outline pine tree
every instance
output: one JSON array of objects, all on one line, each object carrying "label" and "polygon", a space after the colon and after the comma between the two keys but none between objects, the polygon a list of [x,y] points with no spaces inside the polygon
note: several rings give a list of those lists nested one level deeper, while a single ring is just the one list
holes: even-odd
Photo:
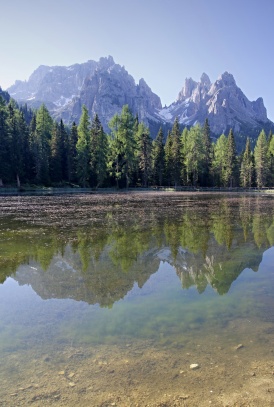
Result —
[{"label": "pine tree", "polygon": [[2,187],[4,183],[8,180],[10,169],[10,162],[8,157],[9,153],[8,138],[8,133],[7,118],[8,114],[6,104],[1,95],[0,98],[0,187]]},{"label": "pine tree", "polygon": [[90,156],[91,176],[91,185],[98,187],[102,185],[107,176],[107,164],[108,146],[108,142],[107,137],[104,131],[98,116],[97,113],[92,121],[91,128]]},{"label": "pine tree", "polygon": [[73,122],[70,131],[68,139],[68,181],[71,182],[76,182],[77,180],[77,151],[76,147],[78,139],[78,130],[77,126],[75,122]]},{"label": "pine tree", "polygon": [[35,150],[35,167],[36,181],[41,184],[48,185],[50,181],[49,172],[49,166],[50,148],[51,138],[53,126],[53,121],[47,109],[44,104],[38,109],[36,116],[36,125],[34,137]]},{"label": "pine tree", "polygon": [[252,184],[253,172],[253,162],[251,150],[250,145],[250,140],[251,139],[247,138],[246,143],[246,145],[241,164],[240,173],[240,183],[242,187],[246,188],[250,188]]},{"label": "pine tree", "polygon": [[152,145],[152,158],[153,176],[153,180],[156,185],[162,186],[164,173],[165,165],[165,159],[164,140],[164,136],[163,132],[162,127],[161,127]]},{"label": "pine tree", "polygon": [[84,104],[82,108],[82,113],[78,129],[78,140],[76,145],[77,155],[77,175],[80,185],[84,187],[87,187],[89,183],[90,173],[90,124],[87,107]]},{"label": "pine tree", "polygon": [[213,182],[215,186],[221,186],[225,185],[226,180],[225,178],[226,158],[227,144],[227,140],[226,136],[223,134],[218,138],[217,143],[213,145],[213,157],[212,164]]},{"label": "pine tree", "polygon": [[151,178],[152,166],[152,141],[150,135],[149,130],[143,123],[139,123],[136,137],[137,141],[137,157],[138,165],[140,172],[142,180],[142,186],[147,187],[150,176]]},{"label": "pine tree", "polygon": [[274,136],[271,131],[269,135],[268,146],[269,165],[269,180],[268,185],[273,188],[274,184]]},{"label": "pine tree", "polygon": [[16,181],[19,189],[21,185],[21,179],[24,178],[24,162],[23,149],[25,141],[24,138],[27,135],[20,131],[20,113],[15,104],[13,100],[11,100],[8,105],[8,117],[7,121],[8,127],[9,152],[10,166],[10,176],[12,181]]},{"label": "pine tree", "polygon": [[212,155],[212,142],[210,134],[210,128],[209,123],[207,117],[206,119],[202,130],[203,134],[204,156],[201,180],[202,185],[207,186],[211,185],[211,177]]},{"label": "pine tree", "polygon": [[50,177],[52,182],[55,183],[59,183],[63,180],[62,175],[62,141],[60,136],[61,134],[60,130],[60,126],[55,121],[53,128],[51,142],[51,150],[50,171]]},{"label": "pine tree", "polygon": [[236,176],[237,167],[236,166],[237,161],[236,160],[236,149],[234,135],[232,129],[229,132],[227,140],[226,152],[225,159],[224,180],[224,184],[225,186],[229,186],[231,187],[236,184],[237,181]]},{"label": "pine tree", "polygon": [[203,132],[201,127],[198,123],[188,131],[187,136],[184,142],[184,164],[186,176],[186,183],[196,186],[200,179],[204,169],[203,165],[205,160],[205,146],[203,136]]},{"label": "pine tree", "polygon": [[269,165],[268,146],[265,133],[263,129],[259,135],[256,145],[254,149],[255,168],[256,176],[256,183],[258,188],[261,188],[265,186],[269,172]]},{"label": "pine tree", "polygon": [[116,180],[117,187],[119,187],[119,180],[125,181],[125,186],[128,188],[136,167],[135,158],[136,141],[134,135],[134,118],[128,106],[124,104],[120,117],[117,113],[110,121],[109,126],[112,132],[112,138],[110,144],[110,153],[109,166],[110,174],[113,175]]},{"label": "pine tree", "polygon": [[172,148],[173,142],[170,130],[167,136],[164,149],[165,153],[165,178],[168,185],[170,186],[172,181],[172,180],[173,159]]},{"label": "pine tree", "polygon": [[181,152],[181,144],[180,135],[179,122],[177,116],[176,118],[171,132],[172,142],[171,152],[172,156],[172,166],[171,173],[172,177],[175,187],[180,184],[182,167]]}]

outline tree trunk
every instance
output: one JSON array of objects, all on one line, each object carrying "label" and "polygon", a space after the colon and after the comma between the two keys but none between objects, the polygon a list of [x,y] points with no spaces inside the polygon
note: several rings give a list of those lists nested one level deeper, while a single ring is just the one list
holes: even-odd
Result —
[{"label": "tree trunk", "polygon": [[17,188],[20,189],[21,185],[19,175],[17,174],[16,178],[17,176]]}]

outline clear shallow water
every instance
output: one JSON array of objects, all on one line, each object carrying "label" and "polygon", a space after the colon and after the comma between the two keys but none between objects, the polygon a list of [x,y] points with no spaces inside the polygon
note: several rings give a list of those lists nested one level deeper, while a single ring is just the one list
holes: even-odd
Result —
[{"label": "clear shallow water", "polygon": [[[218,396],[213,405],[224,405],[221,400],[225,379],[220,377],[232,369],[235,380],[233,390],[237,391],[243,372],[243,363],[253,370],[253,364],[272,360],[274,329],[274,217],[274,200],[270,197],[169,194],[125,195],[27,198],[6,198],[1,201],[0,314],[0,344],[3,405],[27,405],[31,402],[37,405],[46,399],[49,404],[72,405],[88,405],[93,400],[92,405],[144,405],[165,402],[175,406],[188,400],[188,405],[195,405],[196,386],[194,379],[187,374],[190,363],[200,363],[200,390],[206,391],[207,377],[219,384]],[[174,399],[174,394],[180,397],[183,377],[188,393],[195,391],[188,399]],[[159,383],[157,395],[153,383]],[[74,392],[66,399],[68,389]],[[168,390],[172,393],[172,401],[168,396]],[[239,343],[244,347],[237,351]]]}]

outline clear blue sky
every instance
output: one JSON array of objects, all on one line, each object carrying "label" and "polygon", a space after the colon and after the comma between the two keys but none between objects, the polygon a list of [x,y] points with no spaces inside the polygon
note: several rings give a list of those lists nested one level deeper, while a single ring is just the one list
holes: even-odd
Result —
[{"label": "clear blue sky", "polygon": [[1,45],[0,86],[5,89],[14,83],[15,79],[26,80],[39,65],[68,65],[84,62],[90,59],[97,60],[102,56],[112,55],[116,63],[122,64],[137,82],[142,76],[154,92],[160,96],[163,104],[169,104],[175,100],[184,83],[186,76],[198,80],[203,72],[207,73],[213,82],[224,70],[232,73],[237,83],[251,101],[263,96],[269,119],[274,120],[274,88],[273,84],[274,70],[274,0],[33,0],[18,0],[6,1],[2,0],[0,9],[1,25]]}]

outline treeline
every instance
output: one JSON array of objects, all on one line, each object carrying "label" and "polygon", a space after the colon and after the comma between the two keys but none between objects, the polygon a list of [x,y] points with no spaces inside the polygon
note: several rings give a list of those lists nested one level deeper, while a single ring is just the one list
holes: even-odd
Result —
[{"label": "treeline", "polygon": [[74,124],[69,128],[61,121],[55,123],[44,104],[34,113],[25,108],[19,108],[13,100],[7,101],[0,97],[0,186],[16,184],[20,187],[21,183],[50,186],[78,185],[84,187],[99,187],[172,186],[189,185],[198,186],[252,187],[274,186],[274,137],[271,132],[267,137],[263,129],[252,152],[249,138],[247,138],[245,150],[238,155],[232,129],[226,137],[223,133],[214,143],[211,139],[208,121],[202,126],[198,124],[181,132],[178,119],[175,119],[172,129],[165,138],[161,127],[156,138],[152,140],[149,129],[135,117],[134,117],[126,104],[119,115],[115,114],[109,123],[110,133],[106,135],[97,114],[91,122],[86,106],[83,107],[79,125]]}]

